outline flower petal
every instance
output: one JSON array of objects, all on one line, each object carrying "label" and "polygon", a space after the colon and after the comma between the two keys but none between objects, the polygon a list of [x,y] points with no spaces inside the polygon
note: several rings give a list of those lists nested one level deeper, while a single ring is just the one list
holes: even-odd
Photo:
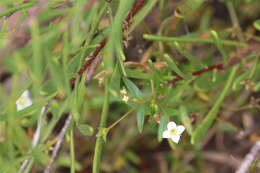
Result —
[{"label": "flower petal", "polygon": [[172,136],[171,138],[173,142],[178,143],[180,139],[180,136],[178,135],[174,135],[176,136]]},{"label": "flower petal", "polygon": [[168,130],[172,130],[172,129],[176,128],[176,123],[172,121],[168,123],[167,126]]},{"label": "flower petal", "polygon": [[29,97],[27,100],[26,107],[31,106],[32,105],[32,101]]},{"label": "flower petal", "polygon": [[29,90],[25,90],[21,96],[25,97],[27,99],[29,96]]},{"label": "flower petal", "polygon": [[23,105],[22,107],[18,102],[17,107],[17,111],[19,111],[23,109]]},{"label": "flower petal", "polygon": [[162,135],[164,139],[165,138],[171,138],[172,137],[170,131],[166,130],[165,130]]},{"label": "flower petal", "polygon": [[176,128],[179,135],[182,134],[185,129],[185,127],[181,125],[178,125]]}]

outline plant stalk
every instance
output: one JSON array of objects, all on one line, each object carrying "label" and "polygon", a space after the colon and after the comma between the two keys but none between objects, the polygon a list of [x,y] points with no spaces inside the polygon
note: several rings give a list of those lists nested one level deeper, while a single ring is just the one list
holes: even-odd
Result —
[{"label": "plant stalk", "polygon": [[[105,127],[106,125],[108,112],[109,106],[109,78],[105,79],[105,95],[103,107],[102,112],[99,128],[100,129]],[[101,157],[103,142],[104,144],[103,138],[101,135],[97,137],[95,148],[93,164],[93,168],[92,172],[95,173],[99,173],[99,166]]]}]

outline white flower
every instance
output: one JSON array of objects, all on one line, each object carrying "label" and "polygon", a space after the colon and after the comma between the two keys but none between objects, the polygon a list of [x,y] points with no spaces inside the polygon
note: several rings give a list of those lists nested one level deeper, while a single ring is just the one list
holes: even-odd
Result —
[{"label": "white flower", "polygon": [[124,87],[121,91],[120,89],[120,93],[123,95],[126,95],[127,93],[126,89]]},{"label": "white flower", "polygon": [[173,142],[178,143],[181,135],[185,129],[185,127],[181,125],[176,125],[176,123],[174,122],[169,122],[167,125],[167,131],[166,129],[163,133],[163,138],[171,138]]},{"label": "white flower", "polygon": [[129,97],[125,95],[124,95],[122,99],[122,101],[126,102],[127,103],[129,99]]},{"label": "white flower", "polygon": [[104,80],[104,78],[99,78],[98,81],[99,86],[101,86],[103,84]]},{"label": "white flower", "polygon": [[16,102],[17,108],[18,112],[19,111],[31,105],[32,105],[32,100],[30,98],[28,89],[27,91],[26,89]]}]

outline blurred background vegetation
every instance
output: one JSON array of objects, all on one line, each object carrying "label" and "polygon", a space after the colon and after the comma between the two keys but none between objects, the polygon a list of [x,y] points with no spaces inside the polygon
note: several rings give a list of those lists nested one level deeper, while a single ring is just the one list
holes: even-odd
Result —
[{"label": "blurred background vegetation", "polygon": [[[260,140],[260,119],[259,114],[260,104],[260,66],[259,62],[260,44],[260,0],[126,0],[0,0],[0,173],[23,172],[43,172],[49,163],[55,144],[59,141],[63,142],[51,167],[52,172],[70,172],[85,173],[92,172],[94,155],[99,158],[97,151],[103,148],[100,162],[94,161],[101,172],[136,173],[157,172],[164,173],[170,172],[191,173],[227,173],[234,172],[242,162],[244,157],[256,141]],[[184,125],[186,129],[178,144],[166,139],[161,138],[169,120]],[[16,102],[25,90],[29,90],[33,105],[17,111]],[[260,163],[258,159],[250,166],[250,172],[260,172]],[[66,129],[64,141],[60,135],[66,120],[70,123]],[[127,93],[121,93],[124,88]],[[71,115],[73,120],[68,119]]]}]

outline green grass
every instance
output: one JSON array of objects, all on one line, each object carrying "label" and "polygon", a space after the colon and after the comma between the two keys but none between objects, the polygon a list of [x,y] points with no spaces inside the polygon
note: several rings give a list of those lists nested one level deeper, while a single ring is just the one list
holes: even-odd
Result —
[{"label": "green grass", "polygon": [[[212,3],[202,0],[188,0],[177,3],[163,0],[147,0],[127,23],[125,20],[132,8],[141,0],[118,1],[114,0],[110,3],[104,0],[96,1],[72,0],[70,5],[64,0],[50,1],[44,9],[19,33],[19,29],[28,17],[27,11],[37,6],[39,1],[26,2],[1,1],[1,6],[6,7],[0,13],[0,139],[0,172],[43,172],[50,160],[52,151],[67,115],[71,113],[73,118],[65,132],[65,138],[51,168],[53,172],[69,171],[73,173],[79,171],[94,172],[119,172],[125,169],[131,172],[153,172],[162,165],[167,165],[167,172],[206,172],[207,162],[203,157],[208,154],[204,147],[218,153],[218,148],[208,144],[214,142],[210,135],[216,136],[218,142],[220,134],[235,136],[239,129],[244,130],[248,128],[242,116],[237,110],[243,110],[250,115],[251,120],[258,121],[257,112],[259,108],[258,102],[251,102],[249,97],[257,97],[260,89],[259,40],[259,15],[255,8],[260,2],[243,0],[234,2],[215,1],[219,5],[226,6],[227,11],[217,11]],[[170,120],[179,125],[184,125],[186,129],[182,135],[178,144],[161,137]],[[103,56],[103,60],[96,68],[91,82],[86,87],[85,80],[89,74],[86,70],[81,76],[78,72],[88,59],[94,57]],[[29,90],[33,104],[17,112],[16,102],[25,90]],[[108,40],[103,48],[97,51],[103,39]],[[219,64],[223,65],[224,69],[209,69]],[[225,17],[219,18],[214,14],[225,13]],[[155,151],[161,159],[153,160]],[[238,115],[235,121],[231,118],[237,111]],[[184,160],[188,154],[192,162]],[[151,158],[153,165],[147,162],[147,157]],[[71,78],[76,78],[72,87]],[[128,92],[122,94],[123,88]],[[225,138],[230,145],[231,140]],[[251,13],[245,10],[251,8]],[[47,110],[41,113],[43,107]],[[237,156],[242,153],[232,153]],[[144,168],[148,163],[150,168]]]}]

